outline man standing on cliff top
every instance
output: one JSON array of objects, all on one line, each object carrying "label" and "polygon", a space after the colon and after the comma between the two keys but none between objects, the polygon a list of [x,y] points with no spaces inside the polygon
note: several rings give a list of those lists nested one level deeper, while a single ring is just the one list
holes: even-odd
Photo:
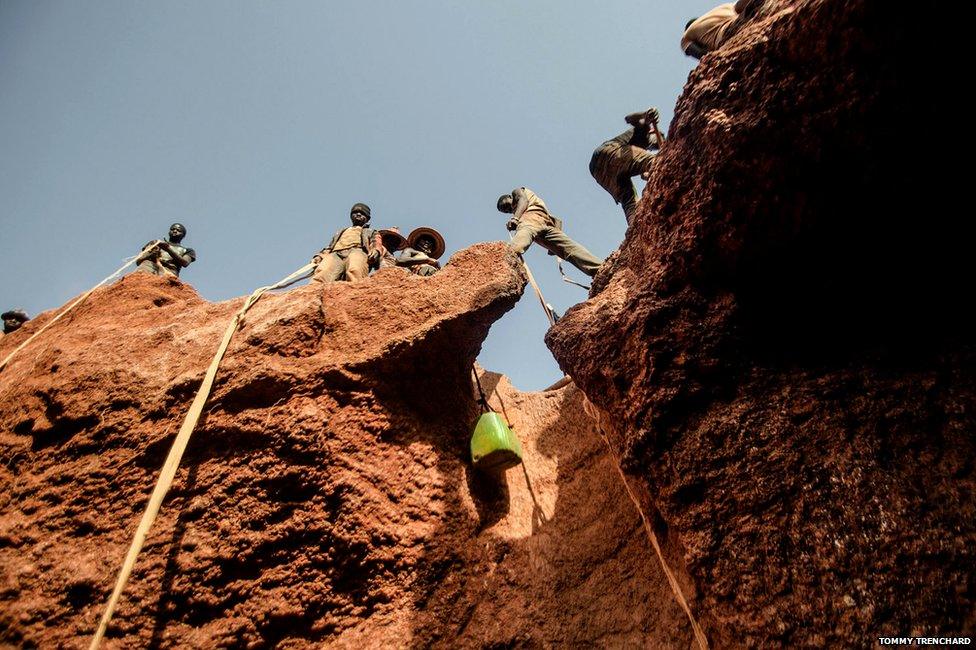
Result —
[{"label": "man standing on cliff top", "polygon": [[638,196],[631,178],[639,175],[646,180],[650,175],[655,156],[647,150],[651,148],[660,149],[660,143],[652,128],[660,117],[656,108],[650,108],[646,111],[629,114],[624,120],[633,127],[614,138],[605,142],[593,152],[589,166],[590,174],[614,199],[616,203],[621,204],[628,224],[632,221],[636,208]]},{"label": "man standing on cliff top", "polygon": [[699,59],[706,53],[716,50],[730,38],[740,27],[742,23],[738,19],[752,13],[761,0],[740,0],[736,2],[719,5],[702,16],[688,21],[681,43],[681,49],[689,56]]},{"label": "man standing on cliff top", "polygon": [[521,255],[526,251],[533,241],[555,255],[566,260],[588,276],[594,276],[600,267],[602,262],[581,245],[571,239],[562,231],[562,221],[552,215],[543,201],[533,192],[526,187],[514,189],[511,194],[502,195],[497,202],[497,208],[500,212],[513,215],[506,224],[507,229],[516,231],[509,245],[512,250]]},{"label": "man standing on cliff top", "polygon": [[356,203],[351,208],[350,217],[352,225],[336,232],[329,244],[313,257],[313,262],[317,264],[312,280],[327,283],[345,279],[351,282],[363,281],[368,275],[371,257],[378,265],[380,253],[375,248],[376,231],[367,227],[371,216],[370,207],[363,203]]},{"label": "man standing on cliff top", "polygon": [[155,275],[179,277],[181,269],[186,267],[196,259],[195,251],[191,248],[183,247],[181,243],[187,232],[185,226],[179,223],[175,223],[170,226],[168,237],[168,241],[156,240],[148,243],[142,248],[143,252],[137,259],[137,271],[147,272]]}]

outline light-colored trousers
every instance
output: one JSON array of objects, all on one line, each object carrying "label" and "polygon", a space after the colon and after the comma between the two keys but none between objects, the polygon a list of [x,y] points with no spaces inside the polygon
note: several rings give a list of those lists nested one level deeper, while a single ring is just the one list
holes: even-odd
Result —
[{"label": "light-colored trousers", "polygon": [[326,283],[345,279],[351,282],[361,281],[368,276],[368,259],[366,253],[360,249],[350,249],[342,251],[334,252],[325,256],[317,266],[312,279],[319,282]]},{"label": "light-colored trousers", "polygon": [[510,243],[511,248],[520,254],[524,253],[533,241],[554,254],[566,260],[582,272],[591,277],[596,274],[603,262],[597,258],[584,247],[570,238],[560,229],[547,225],[535,220],[523,220],[519,225]]}]

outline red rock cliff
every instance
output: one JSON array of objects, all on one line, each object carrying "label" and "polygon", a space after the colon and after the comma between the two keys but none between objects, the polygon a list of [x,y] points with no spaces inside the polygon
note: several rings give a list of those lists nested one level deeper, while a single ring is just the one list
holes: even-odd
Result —
[{"label": "red rock cliff", "polygon": [[[470,370],[488,327],[520,297],[525,280],[505,246],[492,243],[460,251],[443,271],[428,280],[391,268],[360,284],[311,285],[260,299],[232,343],[207,408],[109,629],[107,647],[470,647],[640,645],[648,639],[685,648],[690,638],[687,623],[666,585],[637,515],[574,386],[540,393],[520,393],[498,374],[482,374],[490,403],[512,421],[525,449],[525,464],[497,480],[471,471],[466,448],[477,412]],[[179,282],[136,273],[102,290],[21,353],[0,375],[0,644],[41,647],[87,647],[164,457],[238,300],[213,305]],[[2,356],[52,316],[46,313],[0,343]]]},{"label": "red rock cliff", "polygon": [[645,499],[680,550],[672,558],[699,592],[694,607],[714,645],[871,647],[881,635],[976,633],[976,508],[974,504],[976,393],[973,346],[971,239],[951,201],[960,194],[946,150],[954,132],[937,72],[945,67],[946,41],[935,43],[934,16],[886,1],[768,1],[720,52],[706,56],[690,77],[671,124],[670,137],[620,252],[599,274],[591,300],[568,312],[547,338],[562,367],[605,413],[628,473],[645,487]]}]

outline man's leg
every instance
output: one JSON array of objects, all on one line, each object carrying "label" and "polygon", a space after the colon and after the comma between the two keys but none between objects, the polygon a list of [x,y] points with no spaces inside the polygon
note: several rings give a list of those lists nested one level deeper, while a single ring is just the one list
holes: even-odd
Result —
[{"label": "man's leg", "polygon": [[313,275],[313,281],[325,283],[333,282],[341,279],[345,271],[345,261],[335,253],[328,253],[317,266]]},{"label": "man's leg", "polygon": [[622,175],[625,174],[629,177],[641,176],[644,172],[650,171],[657,155],[652,153],[648,149],[638,146],[632,145],[624,150]]},{"label": "man's leg", "polygon": [[624,212],[627,224],[630,225],[637,206],[638,198],[636,189],[629,176],[622,176],[618,178],[617,193],[615,194]]},{"label": "man's leg", "polygon": [[570,238],[561,230],[550,228],[541,232],[537,240],[543,247],[569,262],[582,272],[591,277],[595,275],[603,262],[597,258],[584,247]]},{"label": "man's leg", "polygon": [[369,273],[368,262],[368,258],[365,252],[360,249],[354,249],[349,252],[346,261],[346,273],[347,279],[351,282],[356,282],[361,281],[367,278]]},{"label": "man's leg", "polygon": [[638,198],[637,192],[631,178],[650,171],[656,156],[640,146],[631,145],[622,150],[621,163],[621,172],[617,180],[618,199],[622,206],[628,225],[631,223],[637,206]]},{"label": "man's leg", "polygon": [[526,251],[540,231],[542,229],[523,221],[517,229],[509,245],[515,252],[521,255]]},{"label": "man's leg", "polygon": [[594,180],[618,202],[615,180],[617,176],[615,160],[616,153],[619,148],[619,144],[609,141],[600,146],[593,152],[589,166],[589,170]]}]

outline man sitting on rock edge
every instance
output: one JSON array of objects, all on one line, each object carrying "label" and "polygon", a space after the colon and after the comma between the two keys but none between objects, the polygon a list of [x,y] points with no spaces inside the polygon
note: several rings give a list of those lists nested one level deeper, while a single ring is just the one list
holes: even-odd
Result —
[{"label": "man sitting on rock edge", "polygon": [[408,247],[404,248],[397,261],[398,265],[408,268],[412,273],[422,276],[431,276],[440,269],[439,257],[443,255],[446,247],[443,237],[434,229],[425,227],[420,227],[411,232],[408,238]]}]

